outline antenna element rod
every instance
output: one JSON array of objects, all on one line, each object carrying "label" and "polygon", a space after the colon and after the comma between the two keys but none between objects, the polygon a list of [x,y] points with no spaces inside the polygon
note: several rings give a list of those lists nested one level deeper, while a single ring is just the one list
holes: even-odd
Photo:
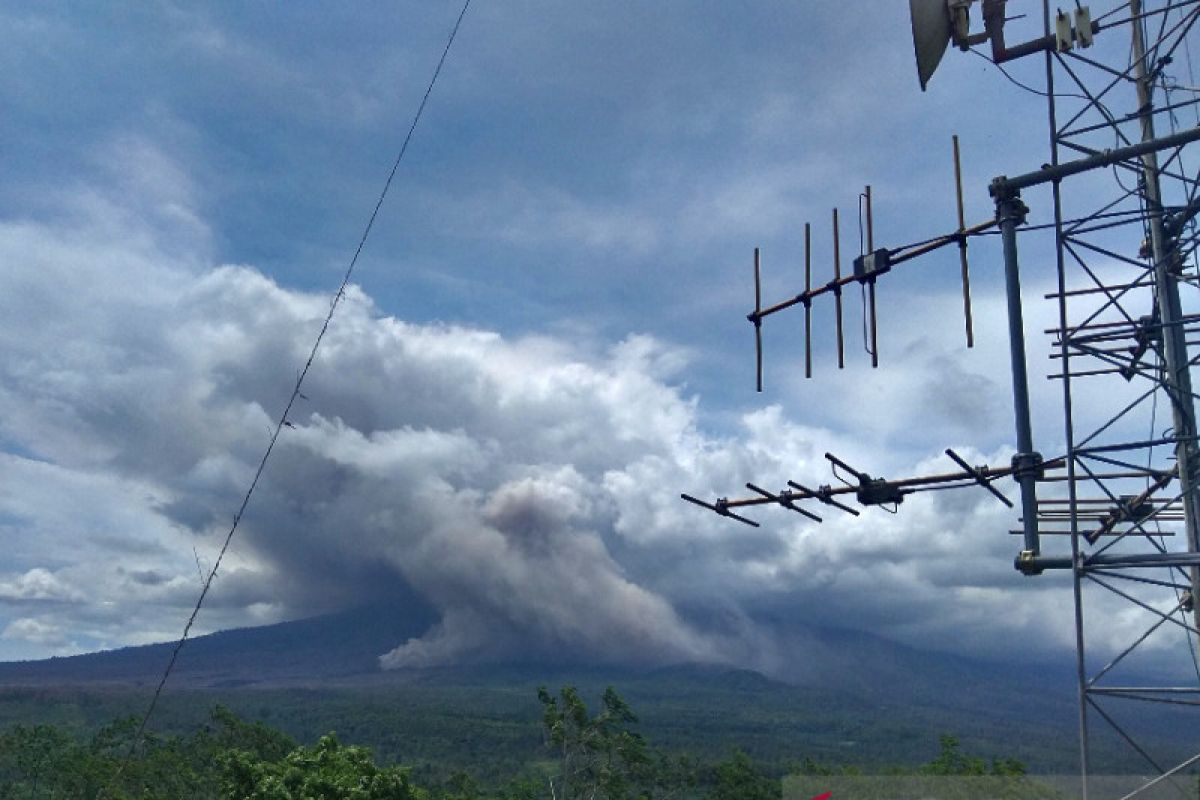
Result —
[{"label": "antenna element rod", "polygon": [[[869,305],[870,351],[872,364],[872,368],[878,368],[877,325],[876,284],[873,277],[868,285]],[[869,184],[865,188],[866,223],[867,253],[874,253],[873,234],[872,191]]]},{"label": "antenna element rod", "polygon": [[967,348],[973,348],[974,342],[969,270],[967,251],[967,239],[965,235],[965,221],[959,139],[955,134],[952,139],[957,200],[957,212],[958,224],[960,265],[961,269],[966,340]]},{"label": "antenna element rod", "polygon": [[870,253],[874,252],[873,237],[872,191],[871,186],[867,185],[864,192],[866,209],[866,224],[867,252]]},{"label": "antenna element rod", "polygon": [[806,378],[812,378],[811,316],[811,225],[805,222],[805,291],[804,314],[805,336],[805,352]]},{"label": "antenna element rod", "polygon": [[752,318],[755,328],[756,364],[756,389],[760,394],[763,390],[763,363],[762,340],[761,296],[760,249],[755,247],[754,254],[755,304],[755,311]]},{"label": "antenna element rod", "polygon": [[839,210],[835,207],[832,212],[833,234],[835,298],[836,329],[838,369],[844,369],[843,309],[842,304],[840,254],[839,217]]}]

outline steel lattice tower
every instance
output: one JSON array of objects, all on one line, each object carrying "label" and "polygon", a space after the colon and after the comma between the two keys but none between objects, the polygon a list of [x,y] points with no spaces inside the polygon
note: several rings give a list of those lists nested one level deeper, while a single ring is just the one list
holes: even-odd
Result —
[{"label": "steel lattice tower", "polygon": [[[1049,569],[1069,569],[1072,576],[1080,706],[1079,719],[1084,796],[1108,796],[1088,779],[1107,770],[1090,759],[1093,738],[1114,733],[1138,753],[1151,773],[1133,796],[1166,784],[1200,760],[1200,714],[1191,721],[1192,741],[1167,742],[1166,728],[1138,733],[1120,719],[1131,702],[1177,708],[1200,706],[1200,670],[1151,685],[1144,680],[1150,664],[1184,651],[1194,667],[1197,636],[1198,495],[1198,442],[1188,348],[1200,327],[1194,311],[1196,228],[1200,174],[1188,145],[1198,137],[1197,92],[1175,82],[1173,64],[1184,59],[1200,10],[1195,2],[1144,3],[1131,0],[1092,16],[1095,47],[1047,50],[1044,56],[1051,159],[1048,166],[1015,179],[998,178],[991,186],[1003,227],[1006,207],[1027,187],[1046,182],[1051,188],[1058,325],[1051,331],[1053,378],[1062,384],[1065,473],[1057,485],[1039,482],[1034,488],[1036,515],[1023,521],[1026,543],[1016,565],[1030,575]],[[1114,600],[1141,623],[1140,632],[1104,664],[1092,659],[1087,642],[1110,626],[1113,607]],[[1061,36],[1063,15],[1043,1],[1044,36]]]},{"label": "steel lattice tower", "polygon": [[[868,244],[849,274],[840,272],[834,211],[835,279],[813,286],[806,228],[805,288],[796,296],[765,308],[756,284],[755,310],[747,317],[755,325],[761,391],[761,326],[768,316],[801,305],[805,313],[806,374],[811,375],[811,307],[823,295],[836,301],[839,367],[842,361],[841,291],[855,282],[870,290],[870,340],[875,343],[874,283],[895,266],[944,246],[959,245],[969,346],[972,338],[966,247],[969,238],[999,232],[1002,239],[1017,452],[1007,468],[973,467],[947,449],[959,472],[894,480],[873,477],[826,453],[834,469],[857,480],[813,488],[793,481],[778,493],[747,483],[753,496],[707,502],[683,494],[684,499],[746,524],[745,508],[776,504],[821,522],[805,500],[857,515],[843,500],[855,499],[863,506],[898,506],[908,494],[957,486],[983,486],[1011,505],[992,483],[1011,477],[1019,486],[1021,545],[1014,566],[1027,576],[1070,571],[1079,699],[1082,797],[1144,797],[1164,791],[1195,798],[1200,737],[1200,451],[1189,350],[1200,350],[1200,278],[1197,267],[1200,153],[1200,87],[1192,76],[1190,41],[1200,42],[1200,0],[1114,0],[1095,10],[1077,3],[1065,12],[1042,1],[1040,35],[1012,45],[1006,0],[910,0],[920,82],[924,88],[950,40],[963,50],[990,44],[987,55],[1000,71],[1011,62],[1044,62],[1043,91],[1047,106],[1050,161],[1014,177],[997,176],[988,187],[995,204],[995,219],[968,228],[963,221],[961,180],[957,231],[892,251]],[[1062,418],[1038,421],[1043,437],[1051,430],[1060,452],[1043,455],[1034,444],[1021,270],[1055,278],[1056,325],[1049,330],[1050,379],[1062,385]],[[1093,742],[1104,735],[1125,743],[1147,769],[1138,786],[1114,787],[1096,777],[1110,771],[1092,761]],[[979,3],[984,31],[971,33],[970,11]],[[1052,229],[1051,249],[1026,232]],[[871,242],[870,191],[868,186],[866,226]],[[1113,647],[1114,629],[1129,637]]]}]

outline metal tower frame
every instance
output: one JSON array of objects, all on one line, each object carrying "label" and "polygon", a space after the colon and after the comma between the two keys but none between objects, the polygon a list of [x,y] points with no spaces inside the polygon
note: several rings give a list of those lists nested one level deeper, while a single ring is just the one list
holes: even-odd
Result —
[{"label": "metal tower frame", "polygon": [[[898,506],[909,493],[979,485],[1011,504],[992,484],[1010,476],[1019,486],[1022,542],[1014,566],[1028,577],[1065,569],[1072,575],[1082,797],[1144,797],[1165,790],[1195,798],[1200,739],[1200,454],[1189,346],[1200,344],[1200,273],[1196,253],[1200,238],[1200,149],[1188,147],[1200,139],[1200,84],[1172,77],[1191,68],[1189,36],[1200,32],[1200,0],[1112,0],[1096,13],[1078,2],[1066,13],[1041,0],[1042,35],[1012,47],[1005,42],[1006,0],[943,0],[911,0],[923,88],[940,56],[917,36],[917,10],[927,19],[948,13],[947,36],[963,50],[990,42],[990,60],[1002,71],[1008,61],[1044,59],[1044,93],[1047,102],[1050,160],[1033,171],[991,181],[996,219],[968,228],[963,222],[960,178],[958,230],[896,251],[868,246],[847,276],[841,273],[834,211],[834,281],[814,287],[806,228],[805,289],[795,297],[764,308],[758,285],[759,259],[755,250],[755,309],[748,317],[755,327],[760,392],[762,376],[761,326],[767,316],[801,305],[805,313],[806,374],[811,377],[810,306],[822,294],[837,302],[838,361],[842,367],[841,291],[856,281],[874,297],[875,282],[895,265],[948,244],[959,245],[969,346],[972,341],[966,243],[998,226],[1003,246],[1017,451],[1007,468],[973,467],[947,449],[959,472],[894,480],[873,477],[826,453],[841,486],[811,487],[792,481],[778,493],[747,483],[752,496],[707,502],[685,494],[684,499],[747,525],[746,507],[775,504],[821,522],[804,500],[858,515],[844,500],[867,506]],[[1056,323],[1049,331],[1051,375],[1062,386],[1062,451],[1046,458],[1035,448],[1029,398],[1019,242],[1035,231],[1052,230]],[[1107,771],[1091,759],[1095,738],[1110,734],[1128,745],[1148,770],[1137,786],[1115,789],[1094,779]],[[1111,634],[1113,613],[1138,629],[1105,663],[1095,663],[1088,640]],[[981,4],[985,33],[970,34],[969,9],[975,1]],[[1157,712],[1122,721],[1122,711],[1134,702]],[[872,365],[876,365],[874,302],[869,313]],[[1148,683],[1168,656],[1180,663]],[[1163,725],[1142,731],[1147,717]],[[870,240],[870,188],[865,219]],[[1043,247],[1038,267],[1050,260]],[[1175,712],[1193,714],[1183,724]]]},{"label": "metal tower frame", "polygon": [[[1056,368],[1049,377],[1062,384],[1065,496],[1034,474],[1021,482],[1024,545],[1015,566],[1028,575],[1061,568],[1071,571],[1078,673],[1080,754],[1083,798],[1102,794],[1091,752],[1094,738],[1110,730],[1136,752],[1150,771],[1141,785],[1123,794],[1131,798],[1174,785],[1194,797],[1195,785],[1178,779],[1200,760],[1200,736],[1174,743],[1165,731],[1135,731],[1120,715],[1130,701],[1199,710],[1200,670],[1196,662],[1200,503],[1196,490],[1200,461],[1188,346],[1200,328],[1200,315],[1184,311],[1180,288],[1195,289],[1196,214],[1200,209],[1200,172],[1187,163],[1186,147],[1200,137],[1196,89],[1172,81],[1174,59],[1190,56],[1188,38],[1200,18],[1196,1],[1121,2],[1081,24],[1043,0],[1043,34],[1057,43],[1044,54],[1051,160],[1040,169],[1013,179],[998,177],[990,186],[1005,239],[1006,273],[1017,270],[1016,227],[1025,221],[1021,190],[1042,184],[1050,185],[1056,281],[1057,326],[1049,331]],[[1139,616],[1140,630],[1108,663],[1093,663],[1087,641],[1108,626],[1113,602]],[[1195,670],[1190,680],[1177,674],[1148,684],[1146,659],[1181,650],[1183,641]],[[1022,431],[1021,374],[1013,355],[1019,456],[1033,467],[1037,457]],[[1009,293],[1010,317],[1021,312],[1019,290]],[[1042,539],[1057,541],[1049,553],[1042,552]],[[1184,114],[1194,117],[1194,125],[1179,125]]]}]

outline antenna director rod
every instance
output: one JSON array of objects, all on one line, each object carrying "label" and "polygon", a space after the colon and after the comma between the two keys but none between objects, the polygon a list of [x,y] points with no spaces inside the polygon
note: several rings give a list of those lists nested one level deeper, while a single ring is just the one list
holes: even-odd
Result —
[{"label": "antenna director rod", "polygon": [[1053,166],[1048,166],[1036,171],[1013,177],[1001,176],[994,179],[989,189],[994,199],[1020,191],[1025,188],[1056,181],[1087,171],[1107,167],[1119,162],[1140,157],[1160,151],[1182,146],[1200,139],[1200,125],[1166,137],[1148,139],[1136,144],[1112,150],[1106,150],[1085,158]]},{"label": "antenna director rod", "polygon": [[[976,475],[988,481],[1013,474],[1014,467],[987,467],[966,472],[946,473],[884,481],[889,486],[902,489],[914,489],[920,492],[923,488],[958,482],[963,482],[964,487],[972,485],[964,482],[977,481]],[[729,508],[748,507],[778,503],[778,499],[770,499],[763,497],[753,497],[736,499],[728,498],[723,504]],[[861,486],[829,486],[824,493],[831,496],[854,495],[860,490]],[[797,490],[783,496],[795,500],[819,499],[819,492],[807,490]],[[1063,467],[1065,463],[1062,459],[1055,459],[1044,463],[1046,469],[1058,469]]]},{"label": "antenna director rod", "polygon": [[[969,236],[978,235],[996,226],[998,220],[992,219],[967,228],[961,232],[940,237],[920,245],[906,247],[890,252],[889,261],[891,266],[906,262],[950,244],[956,243]],[[862,282],[861,278],[852,274],[834,278],[824,285],[804,291],[789,299],[747,315],[747,319],[753,322],[787,309],[804,303],[824,294],[836,291],[848,285]]]},{"label": "antenna director rod", "polygon": [[[840,287],[835,293],[835,316],[838,363],[839,370],[844,367],[843,311]],[[832,211],[833,231],[834,266],[834,275],[835,281],[840,279],[841,273],[839,215],[836,207]],[[812,287],[806,287],[807,292]]]},{"label": "antenna director rod", "polygon": [[958,226],[960,234],[958,245],[959,249],[961,280],[962,284],[966,342],[968,348],[973,348],[974,342],[972,311],[970,296],[969,266],[967,252],[967,240],[965,234],[965,219],[959,139],[955,134],[952,139],[956,190],[956,205]]}]

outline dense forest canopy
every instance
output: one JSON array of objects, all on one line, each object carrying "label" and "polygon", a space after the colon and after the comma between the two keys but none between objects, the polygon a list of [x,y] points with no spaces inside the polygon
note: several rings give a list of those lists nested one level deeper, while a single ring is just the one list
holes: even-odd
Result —
[{"label": "dense forest canopy", "polygon": [[[332,732],[307,746],[261,721],[246,721],[224,706],[213,707],[208,723],[188,734],[137,736],[138,720],[132,717],[114,721],[87,737],[73,736],[55,724],[15,725],[0,734],[0,798],[77,797],[239,800],[531,800],[535,798],[617,800],[656,800],[696,798],[715,800],[764,800],[782,797],[782,771],[759,763],[739,749],[716,761],[656,748],[638,731],[638,716],[611,686],[603,694],[597,711],[590,711],[577,688],[565,685],[557,694],[539,688],[542,746],[523,763],[512,762],[510,774],[481,776],[458,768],[418,780],[408,766],[379,763],[367,747],[344,743]],[[1026,767],[1012,758],[983,759],[963,753],[955,737],[942,736],[938,756],[927,764],[892,768],[895,774],[1023,776]],[[786,766],[786,772],[813,775],[856,774],[857,766],[826,764],[805,758]]]}]

